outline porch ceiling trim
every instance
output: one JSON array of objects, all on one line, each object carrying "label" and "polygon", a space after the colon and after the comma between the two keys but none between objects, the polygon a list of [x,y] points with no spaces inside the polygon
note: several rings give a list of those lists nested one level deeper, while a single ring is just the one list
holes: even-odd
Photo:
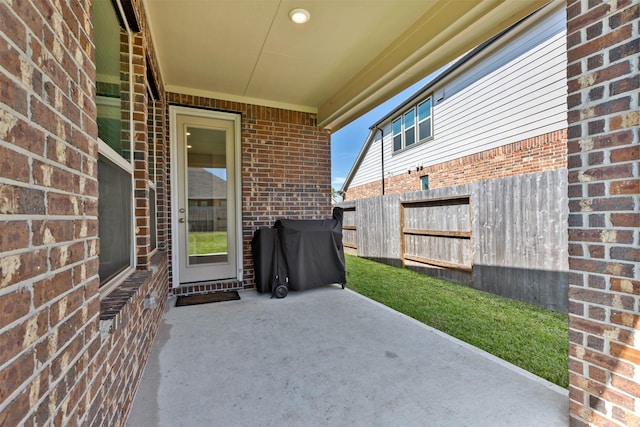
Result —
[{"label": "porch ceiling trim", "polygon": [[[324,0],[260,0],[203,2],[195,0],[143,0],[166,91],[318,114],[318,126],[335,131],[546,4],[549,0],[407,0],[367,0],[331,2]],[[303,27],[289,22],[287,15],[292,7],[303,7],[311,11],[311,21]]]},{"label": "porch ceiling trim", "polygon": [[[395,41],[393,45],[386,49],[355,77],[345,84],[340,91],[318,108],[318,117],[319,125],[335,131],[430,74],[547,4],[549,0],[526,1],[516,0],[472,2],[463,2],[452,0],[439,2],[444,6],[434,15],[424,16]],[[476,4],[464,14],[460,16],[460,5]]]}]

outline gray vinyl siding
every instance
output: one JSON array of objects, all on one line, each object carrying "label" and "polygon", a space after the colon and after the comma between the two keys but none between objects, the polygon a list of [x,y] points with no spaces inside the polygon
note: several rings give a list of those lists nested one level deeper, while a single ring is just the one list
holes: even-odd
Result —
[{"label": "gray vinyl siding", "polygon": [[[461,67],[424,95],[434,94],[433,121],[433,138],[403,151],[394,153],[390,124],[394,117],[384,124],[385,177],[393,176],[404,173],[418,165],[427,166],[433,165],[562,129],[567,128],[566,99],[566,55],[565,26],[566,20],[564,8],[559,7],[533,18],[494,43],[473,59]],[[360,166],[353,176],[350,187],[354,187],[374,181],[379,181],[381,176],[379,136],[370,146]],[[440,101],[436,100],[442,92],[445,97]]]}]

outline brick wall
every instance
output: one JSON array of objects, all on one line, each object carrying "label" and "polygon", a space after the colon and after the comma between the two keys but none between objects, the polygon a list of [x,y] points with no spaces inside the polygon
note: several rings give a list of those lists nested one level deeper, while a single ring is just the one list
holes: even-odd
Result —
[{"label": "brick wall", "polygon": [[[414,170],[410,173],[405,173],[385,179],[385,194],[399,194],[422,189],[421,176],[429,175],[429,188],[433,189],[465,184],[472,182],[540,172],[565,168],[567,163],[566,145],[567,141],[566,130],[560,130],[539,136],[435,165],[425,167],[419,171]],[[346,200],[353,200],[381,195],[381,185],[380,180],[351,188],[347,192]]]},{"label": "brick wall", "polygon": [[[331,216],[331,181],[330,136],[328,131],[318,128],[315,115],[307,113],[180,94],[168,93],[166,102],[186,106],[213,109],[241,114],[242,174],[242,219],[244,274],[244,287],[254,287],[253,263],[250,243],[254,232],[258,227],[271,226],[279,218],[306,219],[319,219]],[[221,288],[216,284],[211,285],[193,290],[202,291]],[[237,286],[232,282],[228,286]]]},{"label": "brick wall", "polygon": [[[91,7],[89,0],[35,1],[0,2],[0,385],[0,425],[122,425],[125,419],[161,315],[168,290],[167,259],[165,252],[142,252],[144,271],[138,271],[106,298],[100,296],[98,272],[98,212],[96,96]],[[157,296],[158,305],[145,307],[146,295]],[[145,156],[137,152],[146,150],[145,144],[134,147],[134,157]],[[144,134],[145,130],[134,127],[134,131]],[[161,140],[161,152],[167,145]]]},{"label": "brick wall", "polygon": [[640,43],[639,28],[640,5],[635,1],[622,0],[606,2],[579,0],[570,0],[567,5],[569,142],[568,147],[570,216],[569,222],[570,308],[569,391],[572,426],[596,425],[601,426],[640,425],[640,272],[639,261],[640,221],[640,178],[638,164],[640,156],[640,120],[638,91],[640,87],[639,62]]},{"label": "brick wall", "polygon": [[69,418],[82,411],[78,405],[87,392],[87,381],[77,381],[77,375],[85,370],[93,345],[99,341],[98,321],[99,301],[97,297],[98,277],[96,129],[90,22],[87,3],[60,2],[60,10],[52,3],[24,1],[0,4],[0,230],[0,409],[0,425],[17,425],[26,418],[41,424]]},{"label": "brick wall", "polygon": [[[167,257],[164,251],[141,254],[148,262],[108,298],[99,298],[98,252],[95,70],[89,0],[16,0],[0,3],[0,385],[0,424],[123,425],[164,306],[168,285]],[[639,4],[630,0],[610,1],[570,0],[567,5],[568,29],[570,219],[570,395],[572,425],[639,425],[640,325],[640,285],[638,263],[640,192],[637,160],[640,137],[638,58]],[[280,217],[317,218],[330,215],[329,134],[318,128],[311,114],[171,94],[176,103],[242,113],[243,211],[243,232],[247,287],[252,284],[249,244],[253,230]],[[143,31],[144,67],[156,66],[139,2],[132,2]],[[146,295],[157,295],[159,304],[145,306]],[[166,160],[166,131],[161,150]],[[166,175],[164,195],[170,197]],[[145,143],[134,148],[146,151]],[[166,199],[158,205],[168,207]]]},{"label": "brick wall", "polygon": [[[106,298],[101,299],[100,316],[101,340],[94,345],[95,356],[87,365],[87,385],[89,392],[80,405],[87,413],[78,418],[88,425],[97,426],[114,426],[124,424],[131,409],[131,405],[166,305],[169,286],[169,279],[167,266],[168,258],[164,252],[158,251],[151,257],[150,264],[152,268],[146,271],[138,270]],[[145,297],[148,304],[157,303],[155,307],[145,307]]]}]

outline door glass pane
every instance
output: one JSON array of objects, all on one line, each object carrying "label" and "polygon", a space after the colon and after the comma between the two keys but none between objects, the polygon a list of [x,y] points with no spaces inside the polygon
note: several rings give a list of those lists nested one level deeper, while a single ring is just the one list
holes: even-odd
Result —
[{"label": "door glass pane", "polygon": [[201,128],[189,126],[186,131],[187,173],[187,229],[188,259],[189,265],[228,262],[227,204],[226,134],[225,130]]}]

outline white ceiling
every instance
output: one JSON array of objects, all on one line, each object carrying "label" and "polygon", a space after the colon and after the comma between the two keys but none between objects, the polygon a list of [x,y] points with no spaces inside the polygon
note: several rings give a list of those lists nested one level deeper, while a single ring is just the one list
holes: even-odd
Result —
[{"label": "white ceiling", "polygon": [[[320,126],[335,130],[345,125],[367,111],[543,5],[547,0],[202,0],[143,0],[166,89],[170,91],[317,113]],[[307,24],[293,24],[287,15],[293,8],[306,8],[312,16]]]}]

